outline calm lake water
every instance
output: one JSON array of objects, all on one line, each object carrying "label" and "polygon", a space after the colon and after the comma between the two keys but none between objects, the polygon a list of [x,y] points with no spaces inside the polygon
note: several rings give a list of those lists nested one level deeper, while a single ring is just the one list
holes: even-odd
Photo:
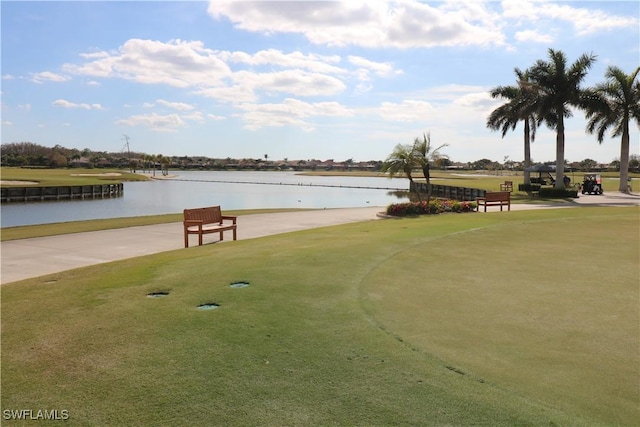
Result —
[{"label": "calm lake water", "polygon": [[41,224],[82,220],[140,216],[182,212],[186,208],[220,205],[225,210],[271,208],[337,208],[381,206],[409,200],[395,196],[394,191],[409,190],[409,180],[398,178],[390,179],[382,177],[306,176],[298,175],[294,172],[231,172],[171,171],[170,175],[176,175],[175,179],[144,182],[124,182],[124,196],[110,199],[17,203],[1,204],[1,227]]}]

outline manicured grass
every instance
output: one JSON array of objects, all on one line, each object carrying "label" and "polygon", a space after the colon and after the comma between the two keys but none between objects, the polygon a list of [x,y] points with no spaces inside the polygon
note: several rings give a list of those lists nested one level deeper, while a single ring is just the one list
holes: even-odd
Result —
[{"label": "manicured grass", "polygon": [[[127,171],[118,169],[102,169],[72,168],[58,169],[38,168],[34,169],[26,168],[2,167],[0,170],[0,176],[3,181],[26,181],[37,182],[37,184],[31,186],[61,186],[84,185],[92,185],[105,184],[105,182],[140,181],[146,181],[150,178],[139,174],[132,174]],[[3,184],[3,186],[20,186],[20,184]]]},{"label": "manicured grass", "polygon": [[[95,266],[2,286],[2,409],[68,409],[68,425],[491,425],[635,425],[638,417],[639,324],[637,284],[639,251],[639,209],[604,207],[486,214],[453,214],[397,220],[380,220],[248,240],[209,245]],[[198,311],[195,306],[209,301],[221,305],[214,311]],[[249,281],[250,287],[233,290],[229,285],[236,281]],[[169,291],[165,298],[147,298],[148,292]]]}]

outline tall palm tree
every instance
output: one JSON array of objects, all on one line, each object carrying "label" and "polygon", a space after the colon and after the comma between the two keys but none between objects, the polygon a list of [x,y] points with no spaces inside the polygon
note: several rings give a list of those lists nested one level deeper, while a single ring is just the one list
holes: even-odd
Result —
[{"label": "tall palm tree", "polygon": [[[382,164],[381,169],[382,173],[389,173],[389,178],[402,173],[405,174],[410,182],[412,188],[414,183],[412,175],[412,171],[417,165],[413,146],[409,145],[397,144],[393,151]],[[420,199],[419,191],[418,193],[418,198]]]},{"label": "tall palm tree", "polygon": [[431,196],[430,173],[430,163],[436,161],[441,158],[446,157],[446,155],[440,153],[440,149],[447,146],[449,144],[444,144],[434,149],[432,149],[430,138],[430,134],[423,134],[423,138],[422,142],[419,138],[415,138],[412,150],[413,150],[413,156],[415,160],[415,164],[421,169],[425,178],[427,186],[427,204],[429,201]]},{"label": "tall palm tree", "polygon": [[530,173],[527,169],[531,166],[531,151],[530,144],[534,141],[537,127],[535,116],[536,100],[535,95],[536,91],[531,89],[528,71],[522,71],[518,68],[514,68],[518,84],[517,86],[499,86],[491,90],[490,93],[493,99],[500,98],[508,101],[492,111],[487,120],[487,127],[493,130],[501,130],[503,139],[509,130],[514,130],[521,120],[524,124],[524,184],[530,184]]},{"label": "tall palm tree", "polygon": [[584,98],[587,92],[579,86],[586,76],[588,71],[597,58],[592,54],[583,54],[568,68],[566,56],[563,52],[549,49],[549,61],[538,60],[529,71],[532,92],[536,95],[538,123],[544,121],[549,128],[556,130],[556,177],[555,188],[560,189],[564,188],[564,173],[565,131],[564,119],[572,116],[571,107],[584,108]]},{"label": "tall palm tree", "polygon": [[629,124],[633,119],[640,127],[640,83],[637,79],[640,72],[640,67],[627,76],[619,67],[609,66],[605,75],[607,81],[596,86],[592,95],[586,98],[586,118],[589,119],[586,130],[590,133],[597,132],[598,143],[602,143],[606,132],[610,129],[613,137],[621,136],[620,163],[620,173],[619,192],[629,192],[627,183],[628,179],[630,139],[629,130]]}]

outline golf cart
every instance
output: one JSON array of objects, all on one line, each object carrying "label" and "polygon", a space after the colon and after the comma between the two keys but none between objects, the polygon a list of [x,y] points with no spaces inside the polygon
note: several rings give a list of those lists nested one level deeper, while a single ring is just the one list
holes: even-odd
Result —
[{"label": "golf cart", "polygon": [[581,188],[582,194],[603,194],[601,174],[585,174]]}]

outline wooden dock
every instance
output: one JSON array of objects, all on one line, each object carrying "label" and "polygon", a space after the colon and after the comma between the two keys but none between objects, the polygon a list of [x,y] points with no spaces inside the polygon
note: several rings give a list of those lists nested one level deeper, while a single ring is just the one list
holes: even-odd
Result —
[{"label": "wooden dock", "polygon": [[45,201],[96,199],[119,197],[123,195],[124,188],[123,183],[115,183],[111,184],[72,186],[52,186],[4,187],[0,188],[0,203],[18,202]]},{"label": "wooden dock", "polygon": [[[479,197],[485,197],[486,191],[481,189],[473,188],[459,187],[431,184],[431,193],[432,197],[443,198],[461,201],[474,201]],[[411,186],[410,191],[426,194],[428,189],[426,183],[420,182],[414,182],[414,185]]]}]

